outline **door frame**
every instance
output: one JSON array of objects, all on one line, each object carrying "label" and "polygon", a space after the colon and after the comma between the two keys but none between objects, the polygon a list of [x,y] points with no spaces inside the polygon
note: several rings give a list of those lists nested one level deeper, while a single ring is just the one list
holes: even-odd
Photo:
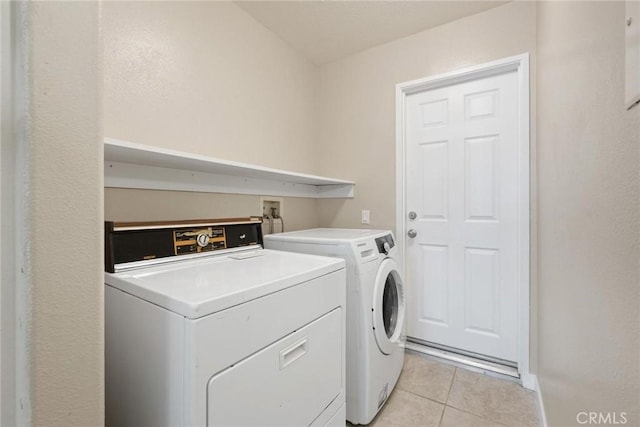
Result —
[{"label": "door frame", "polygon": [[[19,329],[16,320],[17,312],[25,312],[24,297],[17,299],[19,290],[25,288],[24,275],[18,274],[24,250],[24,234],[23,219],[26,215],[24,196],[23,174],[26,160],[21,149],[22,136],[20,125],[22,117],[20,113],[24,112],[25,87],[22,74],[24,62],[24,37],[20,24],[23,18],[21,5],[16,2],[0,2],[0,183],[0,284],[0,425],[14,425],[29,424],[30,395],[28,393],[28,363],[23,361],[27,349],[24,324]],[[20,394],[20,408],[16,405]]]},{"label": "door frame", "polygon": [[530,161],[530,98],[529,53],[522,54],[446,73],[397,84],[396,89],[396,236],[401,254],[401,270],[406,272],[406,215],[405,194],[406,136],[405,127],[406,113],[405,109],[407,96],[412,94],[483,78],[506,72],[516,71],[518,78],[518,150],[519,154],[518,171],[518,275],[519,279],[518,292],[518,369],[523,387],[535,390],[535,376],[530,373]]}]

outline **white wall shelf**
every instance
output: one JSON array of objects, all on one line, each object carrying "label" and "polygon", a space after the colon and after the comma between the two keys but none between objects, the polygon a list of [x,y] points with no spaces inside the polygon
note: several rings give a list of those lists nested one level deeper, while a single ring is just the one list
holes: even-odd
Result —
[{"label": "white wall shelf", "polygon": [[104,187],[224,193],[315,198],[353,198],[355,183],[350,181],[293,172],[203,156],[172,150],[165,149],[109,138],[104,138]]}]

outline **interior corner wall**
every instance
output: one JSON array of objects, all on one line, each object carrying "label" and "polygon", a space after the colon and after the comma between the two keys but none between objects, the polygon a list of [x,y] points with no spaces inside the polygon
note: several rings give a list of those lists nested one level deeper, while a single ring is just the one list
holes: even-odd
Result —
[{"label": "interior corner wall", "polygon": [[[232,2],[110,2],[103,3],[104,65],[104,111],[106,136],[154,146],[304,173],[317,173],[315,150],[317,142],[317,67],[298,53]],[[108,220],[165,220],[200,217],[246,216],[260,214],[258,196],[249,196],[108,189],[105,214]],[[311,228],[317,226],[316,203],[314,199],[285,200],[286,221],[294,227]],[[162,211],[154,210],[151,206],[162,207]],[[293,204],[301,209],[289,208]]]},{"label": "interior corner wall", "polygon": [[100,4],[96,2],[17,2],[20,12],[19,58],[16,65],[24,86],[16,89],[16,98],[20,96],[20,107],[16,109],[18,149],[21,153],[16,179],[22,201],[17,208],[22,230],[18,231],[16,302],[16,425],[79,426],[98,426],[104,424],[103,225],[103,152],[102,145]]},{"label": "interior corner wall", "polygon": [[514,2],[388,43],[375,47],[321,67],[320,72],[320,136],[318,148],[319,173],[356,181],[355,199],[349,200],[325,200],[318,202],[321,226],[338,227],[364,227],[360,222],[362,209],[371,210],[371,228],[395,229],[396,183],[395,151],[396,147],[395,108],[396,84],[528,52],[531,56],[532,84],[535,89],[535,4],[531,2]]},{"label": "interior corner wall", "polygon": [[624,102],[624,2],[538,2],[538,137],[539,317],[539,350],[538,375],[549,426],[583,425],[588,416],[580,412],[594,412],[608,418],[607,424],[640,425],[639,410],[640,357],[639,352],[640,192],[640,107],[626,112]]}]

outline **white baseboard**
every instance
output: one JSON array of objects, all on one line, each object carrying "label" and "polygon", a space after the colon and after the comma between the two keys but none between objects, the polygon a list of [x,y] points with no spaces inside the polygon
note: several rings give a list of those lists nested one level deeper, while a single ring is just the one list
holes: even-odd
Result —
[{"label": "white baseboard", "polygon": [[537,378],[534,374],[528,373],[520,372],[520,376],[521,382],[523,387],[529,390],[536,391],[537,389]]},{"label": "white baseboard", "polygon": [[530,374],[535,384],[535,389],[537,396],[537,403],[539,415],[542,427],[548,427],[544,405],[542,395],[542,390],[541,390],[537,375]]}]

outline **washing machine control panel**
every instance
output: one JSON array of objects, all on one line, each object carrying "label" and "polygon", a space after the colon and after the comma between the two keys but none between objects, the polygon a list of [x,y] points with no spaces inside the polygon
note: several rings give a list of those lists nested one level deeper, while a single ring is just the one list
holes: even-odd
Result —
[{"label": "washing machine control panel", "polygon": [[386,256],[395,245],[395,243],[392,235],[391,234],[387,234],[387,235],[380,237],[379,237],[375,239],[379,254],[380,253],[384,253]]},{"label": "washing machine control panel", "polygon": [[134,263],[138,264],[146,262],[151,263],[161,258],[195,255],[203,255],[208,252],[217,252],[247,246],[262,245],[262,219],[258,217],[166,222],[147,222],[127,223],[105,222],[105,270],[109,272],[115,272]]},{"label": "washing machine control panel", "polygon": [[175,255],[204,252],[219,249],[226,249],[225,227],[207,227],[205,228],[199,228],[177,229],[173,231],[173,236],[175,251]]}]

